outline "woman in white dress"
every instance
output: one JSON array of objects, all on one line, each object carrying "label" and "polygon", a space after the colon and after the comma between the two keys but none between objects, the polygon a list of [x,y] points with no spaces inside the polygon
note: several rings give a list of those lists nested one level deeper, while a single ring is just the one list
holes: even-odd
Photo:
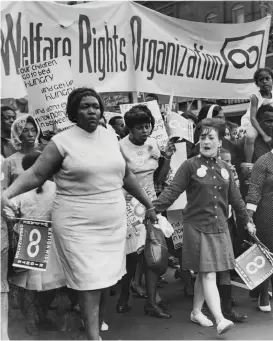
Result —
[{"label": "woman in white dress", "polygon": [[153,221],[157,221],[152,202],[138,183],[126,163],[121,153],[118,141],[113,133],[98,124],[104,110],[101,98],[93,89],[85,88],[77,88],[70,93],[67,104],[67,117],[76,124],[71,128],[55,135],[43,151],[41,156],[33,166],[19,177],[2,195],[2,205],[12,206],[10,199],[17,195],[38,187],[53,176],[56,184],[56,197],[53,207],[52,222],[55,227],[54,232],[55,240],[66,278],[67,286],[78,291],[80,307],[88,339],[93,340],[98,340],[101,321],[100,310],[104,289],[113,286],[125,273],[126,208],[122,187],[140,201],[147,209],[146,216]]}]

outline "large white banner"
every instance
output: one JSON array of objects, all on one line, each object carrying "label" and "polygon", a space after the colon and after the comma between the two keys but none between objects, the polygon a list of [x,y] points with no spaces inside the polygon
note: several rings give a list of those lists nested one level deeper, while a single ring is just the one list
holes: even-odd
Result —
[{"label": "large white banner", "polygon": [[270,25],[270,16],[257,21],[241,24],[212,24],[186,21],[169,17],[146,8],[132,1],[116,2],[94,1],[87,4],[72,6],[47,1],[23,2],[14,1],[2,3],[1,20],[1,50],[2,98],[26,96],[26,90],[19,74],[19,68],[62,56],[67,56],[71,64],[75,86],[91,86],[100,92],[132,91],[151,92],[169,95],[173,91],[174,96],[210,98],[248,98],[255,89],[253,75],[257,68],[264,66]]}]

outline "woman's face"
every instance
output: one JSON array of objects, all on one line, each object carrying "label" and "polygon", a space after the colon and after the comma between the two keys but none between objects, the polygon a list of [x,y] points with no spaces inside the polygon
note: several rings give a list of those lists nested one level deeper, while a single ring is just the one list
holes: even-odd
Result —
[{"label": "woman's face", "polygon": [[200,153],[207,157],[215,157],[217,156],[218,148],[222,147],[221,146],[221,142],[219,138],[218,132],[215,129],[211,128],[209,132],[203,135],[204,134],[201,134],[200,139]]},{"label": "woman's face", "polygon": [[149,137],[151,130],[151,124],[149,123],[145,123],[141,124],[138,124],[133,127],[135,128],[130,129],[130,134],[133,139],[133,141],[137,143],[138,144],[144,144],[148,137]]},{"label": "woman's face", "polygon": [[225,139],[226,139],[230,140],[231,138],[230,130],[227,128],[225,130]]},{"label": "woman's face", "polygon": [[37,130],[34,124],[30,122],[27,122],[20,136],[20,140],[22,141],[22,145],[27,146],[34,146],[37,135]]},{"label": "woman's face", "polygon": [[88,132],[94,132],[97,128],[101,116],[101,112],[99,103],[97,99],[95,97],[91,96],[87,96],[82,98],[78,109],[77,122],[78,126]]}]

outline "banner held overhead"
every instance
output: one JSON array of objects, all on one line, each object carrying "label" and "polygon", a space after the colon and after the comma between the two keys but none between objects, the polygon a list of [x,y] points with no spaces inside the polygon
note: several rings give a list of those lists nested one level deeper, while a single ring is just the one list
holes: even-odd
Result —
[{"label": "banner held overhead", "polygon": [[267,17],[260,20],[241,24],[212,24],[187,21],[169,17],[130,1],[116,2],[101,2],[97,1],[74,6],[69,6],[53,2],[38,1],[30,2],[13,2],[3,3],[1,14],[1,46],[2,98],[26,96],[26,90],[19,74],[19,69],[27,66],[63,56],[67,57],[71,65],[75,86],[92,86],[99,92],[136,91],[160,93],[169,95],[173,88],[173,96],[179,96],[201,98],[248,98],[255,89],[253,75],[257,68],[264,66],[271,18]]}]

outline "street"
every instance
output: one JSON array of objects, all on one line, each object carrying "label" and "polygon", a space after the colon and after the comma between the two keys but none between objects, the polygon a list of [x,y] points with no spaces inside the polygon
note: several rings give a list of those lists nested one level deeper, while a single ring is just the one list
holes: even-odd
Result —
[{"label": "street", "polygon": [[[168,303],[173,317],[169,320],[162,320],[150,317],[144,316],[143,307],[145,301],[132,296],[130,303],[132,309],[129,313],[123,314],[117,314],[115,310],[117,295],[113,297],[109,297],[105,320],[109,326],[109,330],[101,333],[102,340],[162,340],[167,339],[176,340],[180,339],[197,340],[262,340],[273,340],[273,313],[262,313],[257,310],[257,302],[253,302],[249,295],[249,291],[239,287],[233,287],[233,295],[239,304],[238,311],[242,312],[248,315],[248,322],[240,324],[236,324],[234,328],[226,334],[217,337],[216,327],[208,328],[204,328],[192,323],[189,318],[191,309],[191,300],[184,297],[182,283],[180,280],[175,280],[173,276],[175,270],[170,268],[164,277],[169,283],[162,289],[158,289],[164,301]],[[81,324],[79,317],[76,313],[69,313],[66,318],[60,317],[56,317],[56,311],[50,311],[50,314],[58,326],[58,331],[41,331],[39,337],[32,337],[26,333],[23,317],[18,309],[11,313],[11,317],[9,327],[9,335],[10,339],[24,340],[62,340],[76,338],[79,334],[84,337],[83,332],[78,331]],[[66,297],[60,297],[59,301],[67,302]]]}]

